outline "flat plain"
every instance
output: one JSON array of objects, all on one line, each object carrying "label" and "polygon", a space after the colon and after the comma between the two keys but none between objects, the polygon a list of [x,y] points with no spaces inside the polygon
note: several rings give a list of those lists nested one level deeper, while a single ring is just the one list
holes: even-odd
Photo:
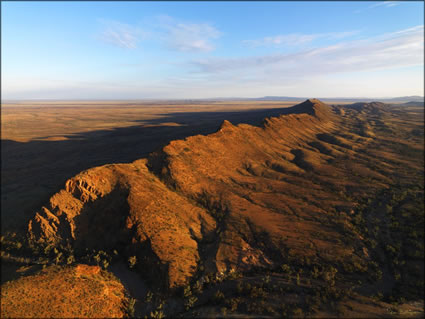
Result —
[{"label": "flat plain", "polygon": [[81,171],[92,167],[109,163],[127,163],[146,156],[151,152],[164,146],[170,141],[198,134],[208,134],[217,130],[225,118],[235,124],[242,123],[259,124],[264,117],[278,114],[280,108],[292,106],[295,102],[195,102],[187,101],[183,102],[83,101],[74,102],[64,101],[54,102],[26,102],[3,104],[1,112],[2,188],[1,200],[2,216],[2,230],[8,230],[22,228],[35,209],[42,205],[56,190],[63,186],[66,180]]}]

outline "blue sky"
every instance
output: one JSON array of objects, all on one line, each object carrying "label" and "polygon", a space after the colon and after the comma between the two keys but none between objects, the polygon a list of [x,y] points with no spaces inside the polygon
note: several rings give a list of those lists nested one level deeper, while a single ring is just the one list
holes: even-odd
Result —
[{"label": "blue sky", "polygon": [[281,96],[319,97],[390,97],[410,95],[424,95],[424,5],[423,1],[339,2],[143,2],[2,2],[1,30],[2,40],[2,99],[150,99]]}]

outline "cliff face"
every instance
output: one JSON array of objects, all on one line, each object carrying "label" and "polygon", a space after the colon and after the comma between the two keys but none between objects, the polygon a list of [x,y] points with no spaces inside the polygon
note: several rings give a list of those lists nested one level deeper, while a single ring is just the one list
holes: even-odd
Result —
[{"label": "cliff face", "polygon": [[115,164],[89,169],[68,180],[64,188],[52,197],[49,203],[38,211],[28,225],[29,240],[38,243],[71,243],[75,248],[118,249],[137,255],[143,268],[155,268],[165,280],[166,288],[182,287],[203,264],[205,271],[249,270],[255,267],[277,267],[287,258],[306,260],[320,259],[324,261],[347,260],[359,263],[367,259],[367,251],[346,218],[352,204],[332,187],[335,183],[345,190],[355,186],[348,171],[332,164],[342,157],[355,157],[355,149],[366,147],[369,139],[356,134],[340,134],[344,120],[329,106],[313,99],[287,110],[288,114],[266,119],[261,128],[244,124],[235,126],[226,120],[216,133],[206,136],[199,135],[171,142],[161,151],[129,164]]}]

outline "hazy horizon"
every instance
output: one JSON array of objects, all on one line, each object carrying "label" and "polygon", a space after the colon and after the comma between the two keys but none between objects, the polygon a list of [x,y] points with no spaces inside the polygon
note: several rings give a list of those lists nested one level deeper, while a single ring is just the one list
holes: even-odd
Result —
[{"label": "hazy horizon", "polygon": [[[53,98],[49,99],[48,98],[18,99],[2,99],[1,102],[17,102],[56,101],[62,102],[83,101],[96,101],[103,102],[126,101],[174,101],[195,100],[193,101],[211,100],[242,99],[240,100],[249,99],[256,100],[269,97],[274,98],[286,98],[303,100],[308,99],[314,99],[325,100],[330,99],[335,100],[339,99],[344,100],[354,100],[365,99],[369,100],[374,99],[378,100],[380,99],[385,100],[407,98],[411,97],[415,97],[424,98],[424,96],[417,95],[403,96],[375,97],[369,97],[365,96],[353,97],[354,96],[346,97],[342,97],[338,96],[334,97],[330,96],[326,97],[318,97],[314,96],[310,97],[306,96],[301,97],[291,96],[270,96],[252,97],[243,97],[239,96],[231,97],[221,97],[189,98],[172,98],[174,97],[166,98],[140,98],[128,99],[124,98],[120,99],[82,98],[78,98],[58,99]],[[280,100],[284,102],[284,99]],[[274,102],[271,99],[270,102]]]},{"label": "hazy horizon", "polygon": [[254,98],[265,96],[275,96],[331,98],[387,98],[405,96],[424,95],[424,2],[383,1],[375,2],[172,2],[2,2],[2,100],[174,100],[187,99]]}]

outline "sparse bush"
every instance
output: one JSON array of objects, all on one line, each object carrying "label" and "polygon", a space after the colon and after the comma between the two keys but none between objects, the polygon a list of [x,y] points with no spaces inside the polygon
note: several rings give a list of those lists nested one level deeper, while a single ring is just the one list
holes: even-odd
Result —
[{"label": "sparse bush", "polygon": [[201,282],[198,280],[197,280],[193,287],[194,291],[199,294],[200,293],[202,293],[203,286]]},{"label": "sparse bush", "polygon": [[220,303],[221,302],[225,299],[225,295],[219,290],[217,290],[214,296],[214,299],[216,303]]},{"label": "sparse bush", "polygon": [[241,294],[243,292],[243,288],[242,283],[240,280],[237,284],[237,290],[238,294]]},{"label": "sparse bush", "polygon": [[296,276],[296,281],[297,285],[300,285],[300,276],[298,272]]},{"label": "sparse bush", "polygon": [[226,307],[222,307],[221,310],[222,315],[225,316],[226,316],[227,312],[227,308]]},{"label": "sparse bush", "polygon": [[145,301],[148,303],[152,302],[153,297],[153,293],[150,291],[148,291],[145,297]]},{"label": "sparse bush", "polygon": [[252,288],[250,283],[245,283],[244,287],[245,291],[249,292],[251,289]]},{"label": "sparse bush", "polygon": [[68,256],[67,260],[67,264],[69,265],[75,262],[75,257],[73,255],[69,255],[71,256]]},{"label": "sparse bush", "polygon": [[191,296],[187,298],[185,302],[185,309],[188,310],[192,308],[194,306],[198,299],[196,296]]},{"label": "sparse bush", "polygon": [[63,254],[64,253],[60,252],[55,248],[56,255],[54,260],[55,264],[59,264],[62,260]]},{"label": "sparse bush", "polygon": [[184,290],[183,294],[185,298],[187,298],[191,296],[192,294],[191,289],[189,285],[187,285],[184,289]]},{"label": "sparse bush", "polygon": [[312,277],[316,279],[320,276],[320,274],[319,269],[315,266],[314,266],[312,271],[311,272]]},{"label": "sparse bush", "polygon": [[337,270],[335,267],[331,266],[327,269],[327,270],[323,272],[323,279],[331,286],[333,286],[335,283],[335,276],[337,272]]},{"label": "sparse bush", "polygon": [[155,311],[150,313],[150,318],[155,319],[161,319],[165,318],[165,316],[163,312],[164,311],[159,310],[155,310]]},{"label": "sparse bush", "polygon": [[230,311],[233,312],[237,310],[240,300],[240,298],[234,298],[230,299],[227,303],[229,306],[230,307]]},{"label": "sparse bush", "polygon": [[266,293],[262,288],[253,286],[251,290],[250,297],[254,299],[258,298],[262,298],[266,297],[267,294]]},{"label": "sparse bush", "polygon": [[97,254],[92,258],[96,261],[97,265],[99,265],[101,261],[101,257],[99,253]]},{"label": "sparse bush", "polygon": [[294,310],[293,308],[292,314],[293,312],[293,316],[299,318],[299,317],[303,317],[303,313],[304,314],[302,309],[300,308],[295,308]]},{"label": "sparse bush", "polygon": [[161,301],[156,310],[150,313],[150,318],[159,319],[161,319],[165,317],[164,313],[163,312],[164,301]]},{"label": "sparse bush", "polygon": [[132,298],[129,298],[127,301],[126,308],[126,312],[129,317],[132,318],[135,316],[135,309],[136,299]]},{"label": "sparse bush", "polygon": [[129,266],[130,268],[134,268],[135,264],[136,266],[137,261],[137,257],[135,256],[131,256],[130,258],[129,256],[128,263],[129,261]]},{"label": "sparse bush", "polygon": [[108,269],[109,263],[105,258],[102,262],[102,266],[104,270],[105,269],[106,271],[107,267]]},{"label": "sparse bush", "polygon": [[227,278],[225,279],[230,280],[234,280],[241,277],[241,274],[238,272],[233,268],[232,267],[227,275]]},{"label": "sparse bush", "polygon": [[281,267],[283,273],[290,275],[292,272],[289,265],[285,264],[284,263]]}]

